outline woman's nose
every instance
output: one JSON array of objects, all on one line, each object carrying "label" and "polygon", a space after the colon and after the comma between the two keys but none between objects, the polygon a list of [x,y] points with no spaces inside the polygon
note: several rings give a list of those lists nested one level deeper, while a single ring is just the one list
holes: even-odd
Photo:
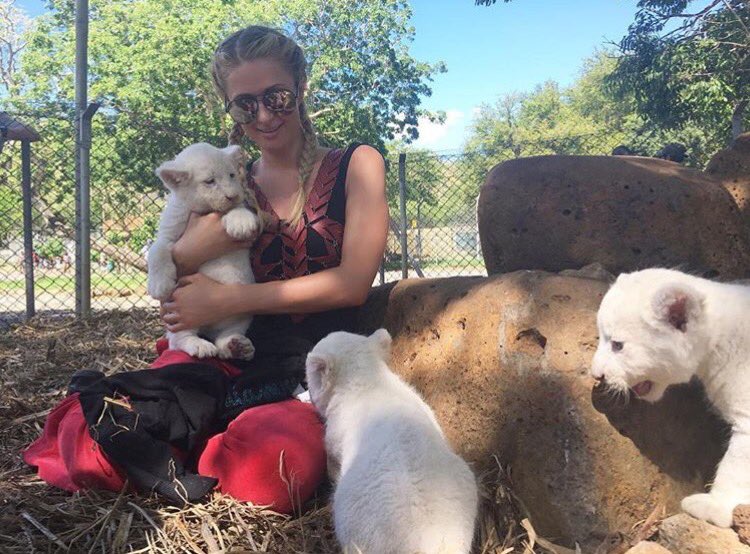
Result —
[{"label": "woman's nose", "polygon": [[275,114],[266,108],[264,104],[261,101],[258,106],[256,117],[256,121],[260,123],[268,122],[273,118]]}]

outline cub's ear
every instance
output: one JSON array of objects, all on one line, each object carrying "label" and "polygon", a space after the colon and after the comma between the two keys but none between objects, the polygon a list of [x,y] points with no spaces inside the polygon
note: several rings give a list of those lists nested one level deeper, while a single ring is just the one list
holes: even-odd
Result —
[{"label": "cub's ear", "polygon": [[167,188],[174,191],[181,186],[189,182],[190,178],[190,173],[183,168],[180,164],[173,160],[162,163],[155,171],[156,174],[161,180]]},{"label": "cub's ear", "polygon": [[327,356],[321,354],[309,353],[306,359],[306,370],[309,372],[317,373],[321,374],[328,373],[330,369],[330,361]]},{"label": "cub's ear", "polygon": [[390,358],[392,342],[392,338],[388,331],[384,328],[381,328],[374,332],[369,338],[378,348],[384,357],[386,359]]},{"label": "cub's ear", "polygon": [[307,354],[306,363],[306,378],[309,389],[315,403],[315,398],[329,390],[332,383],[332,361],[327,355],[312,353]]},{"label": "cub's ear", "polygon": [[245,169],[246,158],[245,153],[239,145],[234,144],[226,147],[221,150],[231,159],[234,164],[240,168]]},{"label": "cub's ear", "polygon": [[686,332],[689,326],[702,316],[704,307],[704,299],[703,295],[688,285],[675,283],[664,286],[657,290],[652,299],[652,308],[658,320],[681,332]]}]

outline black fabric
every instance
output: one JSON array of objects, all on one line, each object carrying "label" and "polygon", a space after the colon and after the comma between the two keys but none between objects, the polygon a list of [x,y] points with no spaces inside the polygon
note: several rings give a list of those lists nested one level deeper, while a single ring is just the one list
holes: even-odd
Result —
[{"label": "black fabric", "polygon": [[152,490],[179,505],[202,498],[217,484],[216,479],[200,476],[187,470],[180,459],[174,455],[172,447],[187,453],[216,430],[228,381],[221,371],[205,364],[176,364],[168,367],[124,373],[106,377],[102,374],[97,378],[88,370],[85,375],[73,375],[72,388],[80,391],[79,401],[91,435],[110,459],[124,470],[134,487],[142,491]]},{"label": "black fabric", "polygon": [[326,214],[329,217],[345,225],[346,189],[346,181],[351,157],[356,149],[364,143],[352,143],[346,150],[339,163],[339,167],[337,176],[328,206]]},{"label": "black fabric", "polygon": [[[68,393],[79,392],[79,400],[91,435],[112,462],[122,468],[135,488],[141,491],[154,491],[177,505],[195,501],[206,495],[217,484],[215,479],[198,475],[189,469],[191,463],[190,454],[211,436],[225,428],[228,421],[247,408],[290,398],[301,379],[300,366],[304,372],[304,355],[310,347],[309,343],[291,341],[286,348],[260,357],[238,377],[229,378],[219,369],[204,363],[174,364],[160,368],[129,372],[106,377],[100,371],[84,370],[73,375]],[[186,464],[173,449],[187,455]]]}]

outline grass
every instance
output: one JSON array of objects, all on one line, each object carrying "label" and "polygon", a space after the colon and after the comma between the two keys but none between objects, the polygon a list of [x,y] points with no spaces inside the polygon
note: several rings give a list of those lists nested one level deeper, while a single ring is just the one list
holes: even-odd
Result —
[{"label": "grass", "polygon": [[[112,272],[103,274],[94,274],[91,278],[91,288],[105,291],[134,290],[145,290],[146,284],[146,273],[137,274]],[[35,290],[51,292],[75,292],[75,276],[71,274],[61,275],[41,275],[35,275]],[[0,279],[0,291],[8,291],[25,290],[25,279]]]},{"label": "grass", "polygon": [[[460,257],[454,257],[452,258],[429,258],[417,259],[422,269],[440,269],[463,268],[471,268],[484,269],[484,262],[482,258]],[[385,271],[397,271],[401,269],[401,261],[399,256],[394,257],[386,261],[385,266]]]}]

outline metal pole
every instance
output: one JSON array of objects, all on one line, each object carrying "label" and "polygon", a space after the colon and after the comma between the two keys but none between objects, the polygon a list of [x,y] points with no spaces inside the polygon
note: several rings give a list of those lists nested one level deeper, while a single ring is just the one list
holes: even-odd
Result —
[{"label": "metal pole", "polygon": [[26,319],[33,317],[35,313],[34,276],[33,251],[32,216],[32,194],[31,171],[31,155],[30,142],[25,140],[21,142],[22,154],[22,186],[23,208],[24,248],[24,268],[26,300]]},{"label": "metal pole", "polygon": [[90,198],[88,184],[88,172],[89,150],[85,142],[85,124],[84,115],[87,110],[87,61],[88,19],[89,11],[88,0],[76,0],[76,58],[75,92],[76,102],[76,259],[76,316],[81,317],[90,316],[90,263],[89,206]]},{"label": "metal pole", "polygon": [[408,267],[407,263],[408,253],[407,228],[406,201],[406,180],[405,176],[406,154],[401,152],[399,155],[399,197],[400,205],[401,227],[401,256],[402,278],[408,278]]}]

